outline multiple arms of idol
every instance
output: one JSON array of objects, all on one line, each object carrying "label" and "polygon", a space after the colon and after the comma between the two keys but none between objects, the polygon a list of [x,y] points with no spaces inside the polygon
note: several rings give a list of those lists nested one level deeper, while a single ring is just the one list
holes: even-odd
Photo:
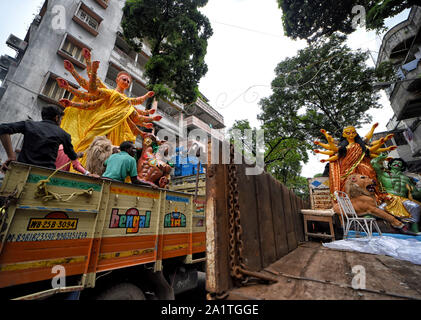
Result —
[{"label": "multiple arms of idol", "polygon": [[[103,104],[108,97],[106,87],[97,77],[97,72],[99,65],[98,61],[91,62],[91,56],[89,50],[84,49],[83,54],[86,60],[87,66],[87,72],[90,80],[88,81],[78,74],[71,62],[66,60],[64,64],[66,70],[69,71],[81,87],[88,92],[83,92],[70,86],[66,80],[60,78],[56,79],[60,87],[63,88],[71,93],[80,100],[80,102],[76,102],[65,99],[60,100],[60,104],[65,107],[72,107],[85,110],[91,110],[96,109]],[[135,124],[141,125],[145,122],[159,121],[160,120],[159,116],[152,118],[147,117],[155,112],[155,109],[147,110],[142,110],[137,107],[133,114],[132,119]],[[143,104],[148,98],[153,96],[153,92],[148,92],[147,94],[141,97],[127,99],[129,103],[134,106]]]},{"label": "multiple arms of idol", "polygon": [[[374,158],[378,157],[381,153],[393,150],[397,148],[396,146],[392,146],[384,148],[382,147],[386,141],[390,140],[393,136],[393,134],[390,134],[382,138],[369,143],[368,142],[372,139],[375,128],[379,125],[377,123],[372,126],[370,131],[365,135],[364,139],[368,145],[368,149],[370,153],[370,157]],[[338,152],[339,150],[337,142],[333,138],[333,137],[326,132],[326,130],[322,129],[321,132],[325,137],[328,143],[321,143],[320,141],[316,141],[313,143],[327,150],[314,150],[315,154],[316,153],[324,154],[330,156],[328,159],[322,159],[321,162],[330,162],[338,160],[339,157]]]}]

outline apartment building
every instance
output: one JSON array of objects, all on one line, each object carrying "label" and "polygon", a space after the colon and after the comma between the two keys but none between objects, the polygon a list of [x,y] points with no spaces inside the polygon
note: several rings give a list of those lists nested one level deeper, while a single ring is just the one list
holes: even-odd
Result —
[{"label": "apartment building", "polygon": [[394,114],[393,118],[388,122],[387,127],[389,131],[383,134],[391,132],[395,134],[393,141],[399,148],[390,156],[400,157],[409,163],[409,171],[421,172],[421,62],[421,6],[414,6],[411,10],[407,19],[392,28],[385,34],[378,54],[377,65],[385,61],[390,61],[394,66],[398,77],[398,81],[388,85],[385,90],[389,98]]},{"label": "apartment building", "polygon": [[[13,35],[8,36],[7,44],[17,52],[15,57],[4,55],[0,57],[0,79],[2,83],[0,90],[0,111],[2,123],[29,119],[40,120],[40,110],[44,105],[53,103],[58,105],[58,100],[73,97],[57,85],[56,79],[60,77],[65,79],[76,88],[80,88],[69,72],[64,69],[63,62],[66,59],[72,62],[79,73],[87,79],[86,64],[81,49],[86,48],[91,50],[93,58],[101,62],[98,75],[110,88],[114,88],[116,75],[123,70],[129,72],[134,80],[127,94],[132,97],[144,95],[147,91],[146,87],[145,66],[151,55],[150,48],[145,44],[141,52],[134,52],[123,39],[121,25],[125,0],[46,0],[30,26],[25,39],[20,39]],[[217,129],[224,128],[224,117],[210,106],[207,99],[203,95],[194,103],[185,107],[182,103],[159,100],[157,113],[163,116],[162,120],[156,123],[157,128],[165,128],[179,139],[187,139],[189,132],[194,129],[201,129],[210,137],[222,140],[224,136]],[[11,139],[15,148],[19,148],[22,138],[16,135]],[[5,159],[5,153],[1,149],[0,158]]]}]

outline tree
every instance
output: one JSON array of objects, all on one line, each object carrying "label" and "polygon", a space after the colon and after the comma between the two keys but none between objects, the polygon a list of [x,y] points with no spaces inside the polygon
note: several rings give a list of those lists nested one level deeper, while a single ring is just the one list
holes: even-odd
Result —
[{"label": "tree", "polygon": [[351,34],[354,30],[352,21],[356,19],[357,11],[353,11],[354,6],[360,5],[364,7],[366,12],[366,25],[367,29],[380,31],[384,29],[384,19],[391,17],[414,5],[419,5],[419,0],[343,0],[339,1],[335,0],[278,0],[278,4],[283,13],[283,22],[285,34],[294,39],[306,39],[311,42],[323,36],[329,36],[338,31],[347,34]]},{"label": "tree", "polygon": [[134,50],[140,51],[145,40],[151,45],[152,56],[146,65],[146,75],[149,79],[148,89],[156,92],[156,97],[165,98],[172,100],[176,99],[185,104],[194,102],[198,96],[198,82],[207,72],[207,66],[204,60],[207,49],[207,41],[213,32],[209,20],[197,9],[206,5],[208,0],[180,0],[176,1],[162,0],[128,0],[123,10],[124,14],[122,22],[123,33],[126,40]]},{"label": "tree", "polygon": [[[264,157],[265,171],[272,174],[275,178],[291,189],[299,195],[305,198],[308,194],[307,181],[305,178],[300,176],[302,167],[301,162],[307,162],[308,158],[307,151],[308,145],[304,144],[300,141],[294,138],[273,137],[265,132],[265,153]],[[251,128],[250,124],[248,120],[236,120],[228,132],[232,143],[236,144],[237,148],[244,145],[244,153],[250,156],[256,156],[255,148],[256,142],[256,128]],[[235,129],[242,131],[237,137],[238,141],[235,141],[233,131]],[[245,130],[252,130],[251,140],[244,134]]]},{"label": "tree", "polygon": [[[236,146],[236,150],[240,150],[244,149],[244,153],[248,156],[256,157],[255,145],[256,147],[256,128],[251,128],[249,121],[246,119],[244,120],[236,120],[233,125],[228,131],[228,134],[230,138],[230,142]],[[252,132],[251,137],[251,141],[245,134],[245,130],[251,130]],[[234,130],[240,130],[240,135],[235,138]]]},{"label": "tree", "polygon": [[344,44],[345,36],[333,34],[327,41],[316,41],[304,49],[299,51],[295,57],[285,59],[276,67],[276,77],[272,83],[273,94],[269,97],[261,100],[262,113],[258,117],[263,123],[265,135],[272,136],[273,141],[285,139],[298,141],[305,146],[312,147],[312,140],[322,138],[320,129],[325,129],[338,137],[344,127],[351,124],[357,128],[373,119],[365,112],[372,108],[380,108],[378,101],[380,97],[374,89],[373,84],[379,81],[385,81],[391,78],[392,69],[390,65],[383,65],[378,69],[368,67],[365,62],[368,57],[367,53],[359,51],[354,52]]}]

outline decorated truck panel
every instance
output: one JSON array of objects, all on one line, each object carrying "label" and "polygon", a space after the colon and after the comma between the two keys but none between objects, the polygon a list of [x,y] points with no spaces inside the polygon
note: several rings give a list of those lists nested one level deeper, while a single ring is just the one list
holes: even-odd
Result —
[{"label": "decorated truck panel", "polygon": [[49,169],[14,163],[6,175],[0,190],[0,195],[5,201],[5,210],[1,211],[0,254],[0,288],[26,284],[53,278],[52,267],[61,266],[65,268],[66,276],[81,275],[80,288],[95,287],[96,273],[149,263],[153,263],[154,271],[161,271],[162,261],[169,258],[184,257],[185,264],[194,263],[196,254],[204,255],[205,249],[204,198],[189,194],[92,178],[66,172],[54,172]]}]

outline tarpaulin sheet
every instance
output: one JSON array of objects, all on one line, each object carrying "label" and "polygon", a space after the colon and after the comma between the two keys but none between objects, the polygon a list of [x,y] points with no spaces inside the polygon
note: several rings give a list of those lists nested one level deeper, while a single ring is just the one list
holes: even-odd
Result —
[{"label": "tarpaulin sheet", "polygon": [[421,241],[414,239],[402,239],[386,236],[379,236],[381,237],[363,238],[355,238],[336,241],[328,243],[323,243],[323,246],[328,248],[342,250],[347,250],[373,254],[390,256],[396,259],[409,261],[415,264],[421,265]]}]

